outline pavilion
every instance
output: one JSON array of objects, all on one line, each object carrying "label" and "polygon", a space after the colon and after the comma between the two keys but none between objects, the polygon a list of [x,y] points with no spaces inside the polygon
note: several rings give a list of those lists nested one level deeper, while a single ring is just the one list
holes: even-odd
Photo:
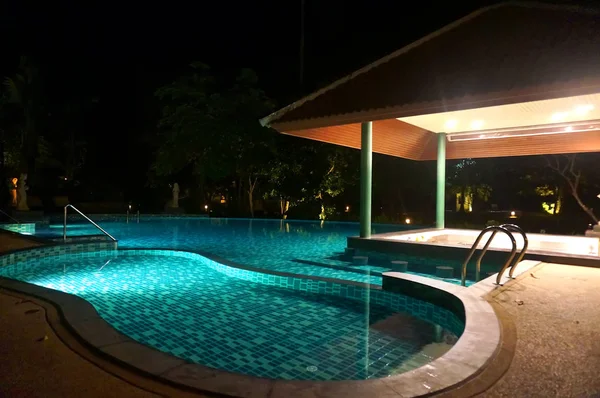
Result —
[{"label": "pavilion", "polygon": [[361,149],[361,183],[360,234],[362,238],[370,238],[371,214],[372,152],[416,160],[437,160],[436,228],[444,228],[445,180],[446,159],[477,158],[591,152],[600,151],[600,15],[597,11],[578,7],[514,2],[482,8],[277,111],[261,120],[263,125],[272,127],[281,133],[353,148]]}]

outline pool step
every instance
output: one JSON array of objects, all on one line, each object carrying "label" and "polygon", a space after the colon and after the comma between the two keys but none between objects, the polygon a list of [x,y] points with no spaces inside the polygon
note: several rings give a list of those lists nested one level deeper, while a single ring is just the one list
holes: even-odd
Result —
[{"label": "pool step", "polygon": [[368,263],[368,257],[366,256],[352,256],[352,263],[356,265],[367,265]]},{"label": "pool step", "polygon": [[[71,236],[67,236],[66,241],[67,243],[71,243],[75,242],[79,243],[94,242],[99,242],[112,241],[108,236],[104,235],[75,235]],[[62,242],[65,240],[61,237],[55,237],[48,239],[54,242]]]},{"label": "pool step", "polygon": [[454,271],[453,267],[447,266],[437,266],[436,269],[436,276],[440,277],[441,278],[453,278],[453,275]]},{"label": "pool step", "polygon": [[408,262],[406,261],[396,260],[392,260],[390,263],[390,267],[393,271],[402,272],[407,272],[408,268]]},{"label": "pool step", "polygon": [[366,275],[377,276],[381,276],[381,273],[391,271],[391,269],[367,265],[353,265],[346,262],[331,260],[330,261],[326,260],[317,261],[300,259],[295,259],[291,261],[305,264],[319,266],[333,269],[361,274]]}]

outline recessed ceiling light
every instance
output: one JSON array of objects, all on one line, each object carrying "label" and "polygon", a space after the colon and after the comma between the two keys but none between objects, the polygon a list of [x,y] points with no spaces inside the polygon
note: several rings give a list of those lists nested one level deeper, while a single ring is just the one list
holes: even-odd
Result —
[{"label": "recessed ceiling light", "polygon": [[482,120],[475,120],[471,122],[471,128],[475,130],[478,130],[482,128],[484,124],[484,121]]},{"label": "recessed ceiling light", "polygon": [[451,120],[446,121],[445,126],[448,129],[454,129],[457,127],[458,123],[458,121],[454,119],[449,119]]},{"label": "recessed ceiling light", "polygon": [[570,113],[566,112],[556,112],[551,116],[551,120],[555,122],[561,121],[565,119],[568,115]]},{"label": "recessed ceiling light", "polygon": [[580,105],[575,107],[575,112],[578,116],[582,116],[587,114],[589,112],[594,109],[594,105],[590,104],[586,104],[588,105]]}]

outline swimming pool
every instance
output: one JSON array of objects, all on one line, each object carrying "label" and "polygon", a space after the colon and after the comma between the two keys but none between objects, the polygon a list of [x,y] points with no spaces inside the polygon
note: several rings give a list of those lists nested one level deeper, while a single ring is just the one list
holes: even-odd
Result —
[{"label": "swimming pool", "polygon": [[[101,226],[118,239],[120,248],[153,248],[187,250],[211,254],[236,263],[267,270],[347,280],[381,285],[381,273],[390,270],[385,263],[372,265],[366,267],[354,266],[341,257],[346,247],[346,237],[359,235],[359,223],[252,219],[244,219],[143,217],[139,223],[110,220],[106,221],[96,220]],[[90,223],[68,222],[68,236],[97,234],[97,231]],[[35,235],[42,237],[62,237],[62,223],[51,225],[37,225]],[[410,229],[407,225],[382,225],[374,224],[373,233],[395,232]],[[446,282],[460,284],[459,278],[443,278]],[[438,258],[436,265],[444,265]],[[426,273],[425,276],[441,279]]]},{"label": "swimming pool", "polygon": [[102,317],[118,330],[135,340],[191,362],[223,370],[266,378],[293,380],[354,380],[384,377],[417,368],[446,352],[462,332],[464,325],[452,312],[427,302],[402,295],[361,286],[272,275],[226,266],[194,253],[162,250],[121,250],[109,252],[96,252],[33,258],[0,267],[0,275],[79,296],[90,302]]}]

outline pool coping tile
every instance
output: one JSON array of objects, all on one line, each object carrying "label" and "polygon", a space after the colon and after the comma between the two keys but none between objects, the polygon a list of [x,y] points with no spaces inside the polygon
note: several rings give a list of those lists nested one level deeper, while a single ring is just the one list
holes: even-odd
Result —
[{"label": "pool coping tile", "polygon": [[[127,341],[99,347],[101,351],[122,362],[128,365],[156,376],[158,376],[171,369],[186,363],[184,360],[139,343],[132,341]],[[86,341],[90,342],[88,338],[84,337]]]},{"label": "pool coping tile", "polygon": [[[403,279],[411,283],[443,291],[459,300],[464,309],[465,325],[464,332],[453,347],[444,355],[425,365],[413,370],[386,378],[344,381],[300,381],[275,380],[232,373],[192,363],[137,342],[121,334],[100,317],[92,305],[85,300],[73,295],[5,278],[0,278],[0,286],[49,301],[58,307],[64,321],[74,333],[90,346],[121,363],[168,382],[178,384],[189,388],[248,397],[321,397],[325,396],[358,397],[372,396],[385,397],[409,397],[445,391],[457,387],[483,370],[497,352],[501,343],[500,325],[491,306],[484,300],[479,289],[461,288],[449,283],[419,276],[392,272],[388,277]],[[322,280],[304,276],[305,279]],[[352,286],[336,279],[336,282]],[[229,264],[221,264],[230,267],[236,267]]]}]

